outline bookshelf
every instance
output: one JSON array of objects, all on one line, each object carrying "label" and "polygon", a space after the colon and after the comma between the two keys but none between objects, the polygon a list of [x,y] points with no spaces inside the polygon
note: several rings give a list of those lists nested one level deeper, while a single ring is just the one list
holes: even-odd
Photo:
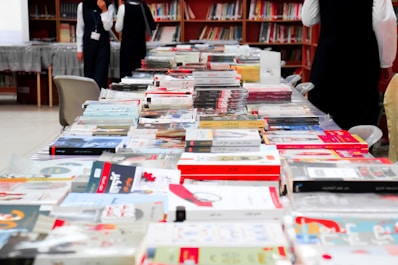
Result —
[{"label": "bookshelf", "polygon": [[[241,44],[248,44],[255,47],[266,48],[270,47],[276,51],[281,51],[282,59],[286,61],[284,68],[295,70],[302,67],[302,42],[303,28],[300,18],[300,6],[303,0],[292,0],[288,1],[276,0],[200,0],[145,0],[153,12],[154,18],[160,28],[164,27],[169,29],[175,27],[178,34],[176,41],[187,42],[191,40],[237,40]],[[77,4],[82,0],[28,0],[29,14],[30,40],[36,40],[54,42],[75,42],[74,35],[76,21],[76,12]],[[122,0],[115,0],[118,4],[122,4]],[[121,35],[115,35],[120,39]]]}]

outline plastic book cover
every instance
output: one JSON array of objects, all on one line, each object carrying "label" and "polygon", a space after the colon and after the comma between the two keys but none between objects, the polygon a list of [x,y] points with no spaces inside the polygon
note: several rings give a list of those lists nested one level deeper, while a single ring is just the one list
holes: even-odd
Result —
[{"label": "plastic book cover", "polygon": [[351,213],[385,214],[398,214],[398,194],[388,193],[346,193],[324,192],[310,192],[306,193],[292,193],[287,195],[291,203],[293,210],[300,212],[320,212]]},{"label": "plastic book cover", "polygon": [[272,144],[276,145],[278,149],[317,149],[322,148],[338,150],[345,149],[353,149],[367,153],[368,151],[368,145],[366,142],[344,130],[329,130],[317,131],[313,130],[309,131],[305,130],[274,130],[272,131],[266,131],[263,135],[264,142],[267,144]]},{"label": "plastic book cover", "polygon": [[379,163],[375,164],[363,163],[358,163],[304,162],[286,163],[284,160],[283,165],[284,171],[286,174],[288,186],[290,192],[308,192],[323,191],[349,193],[369,193],[373,192],[378,193],[396,193],[398,190],[398,166],[393,164],[387,164]]},{"label": "plastic book cover", "polygon": [[219,174],[223,175],[234,174],[238,174],[242,175],[249,174],[260,174],[264,175],[275,174],[280,174],[280,161],[279,152],[276,150],[265,150],[267,151],[251,152],[219,153],[201,153],[183,152],[179,161],[177,164],[177,168],[181,170],[181,175],[210,174]]},{"label": "plastic book cover", "polygon": [[301,264],[336,265],[359,264],[363,265],[384,264],[396,264],[398,261],[398,245],[384,245],[380,246],[376,245],[346,246],[335,246],[331,245],[327,246],[323,245],[298,245],[294,247],[297,258],[297,261]]},{"label": "plastic book cover", "polygon": [[187,129],[185,139],[185,146],[259,146],[261,143],[261,138],[258,129],[210,129],[198,128],[196,129]]},{"label": "plastic book cover", "polygon": [[5,171],[0,176],[0,181],[59,181],[72,180],[78,176],[89,175],[93,162],[88,160],[79,160],[67,158],[48,160],[35,160],[13,154],[9,164]]},{"label": "plastic book cover", "polygon": [[398,235],[396,229],[398,219],[397,215],[385,216],[377,215],[373,216],[368,214],[363,215],[343,214],[338,214],[334,213],[324,214],[309,213],[309,214],[294,213],[292,223],[295,234],[295,243],[300,244],[306,244],[346,246],[350,245],[354,246],[373,245],[396,245],[398,241]]},{"label": "plastic book cover", "polygon": [[[221,189],[215,185],[209,185],[169,184],[168,197],[168,221],[179,221],[218,220],[243,219],[247,220],[262,219],[280,219],[284,212],[279,196],[279,192],[275,187],[269,186],[259,187],[261,186],[225,186]],[[182,214],[186,218],[180,218]]]}]

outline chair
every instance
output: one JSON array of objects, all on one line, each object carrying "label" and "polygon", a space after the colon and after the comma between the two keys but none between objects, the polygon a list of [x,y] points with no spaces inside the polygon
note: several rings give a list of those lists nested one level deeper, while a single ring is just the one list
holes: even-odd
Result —
[{"label": "chair", "polygon": [[311,82],[304,82],[299,84],[298,84],[294,87],[301,95],[306,96],[308,92],[314,88],[316,86]]},{"label": "chair", "polygon": [[369,149],[377,142],[382,138],[383,134],[382,130],[376,126],[374,125],[358,125],[350,128],[348,131],[352,134],[358,135],[361,139],[365,140],[368,144]]},{"label": "chair", "polygon": [[98,100],[100,93],[100,89],[94,79],[85,77],[70,75],[58,75],[53,77],[54,82],[57,88],[59,99],[59,122],[64,128],[72,124],[78,116],[81,116],[84,110],[83,103],[87,100]]},{"label": "chair", "polygon": [[291,85],[293,87],[295,87],[297,84],[302,78],[300,74],[290,74],[292,75],[288,75],[285,79],[285,81]]},{"label": "chair", "polygon": [[396,72],[390,81],[384,94],[384,109],[387,121],[387,129],[388,133],[389,145],[388,157],[393,163],[398,162],[398,75]]}]

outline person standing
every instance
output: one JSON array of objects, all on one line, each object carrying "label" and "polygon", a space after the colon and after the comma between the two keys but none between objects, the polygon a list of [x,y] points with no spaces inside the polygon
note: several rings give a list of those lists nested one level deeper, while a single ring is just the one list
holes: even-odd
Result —
[{"label": "person standing", "polygon": [[78,60],[84,64],[84,76],[92,78],[95,80],[100,88],[108,88],[108,76],[110,60],[110,36],[109,32],[112,28],[113,24],[114,6],[111,2],[103,0],[84,0],[78,4],[77,11],[77,23],[76,30],[77,54]]},{"label": "person standing", "polygon": [[145,58],[147,52],[146,43],[146,36],[147,26],[151,30],[155,30],[156,26],[150,9],[145,2],[137,0],[127,0],[118,7],[117,17],[115,27],[116,32],[122,32],[120,51],[120,77],[122,78],[127,76],[131,76],[133,71],[138,68],[141,68],[141,60]]},{"label": "person standing", "polygon": [[379,91],[383,93],[392,75],[392,66],[395,59],[397,46],[397,20],[391,0],[305,0],[302,9],[302,21],[304,25],[309,27],[320,23],[320,32],[315,56],[311,67],[310,80],[316,87],[308,93],[308,100],[326,114],[330,114],[339,127],[346,130],[356,125],[377,125],[377,119],[379,111]]}]

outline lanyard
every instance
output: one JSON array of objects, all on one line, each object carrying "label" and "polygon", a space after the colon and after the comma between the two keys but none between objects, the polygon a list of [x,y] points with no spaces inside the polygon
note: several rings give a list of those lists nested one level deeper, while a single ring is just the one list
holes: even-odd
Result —
[{"label": "lanyard", "polygon": [[92,9],[91,8],[91,12],[95,25],[95,32],[97,32],[97,28],[99,20],[98,21],[98,16],[96,16],[96,12]]}]

